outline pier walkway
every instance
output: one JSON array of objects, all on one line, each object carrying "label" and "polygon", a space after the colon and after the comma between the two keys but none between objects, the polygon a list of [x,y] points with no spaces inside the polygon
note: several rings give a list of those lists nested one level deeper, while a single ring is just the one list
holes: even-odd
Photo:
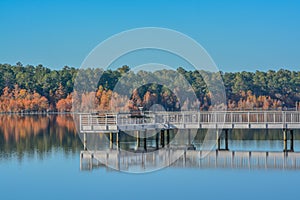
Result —
[{"label": "pier walkway", "polygon": [[184,111],[182,112],[144,112],[139,114],[121,113],[111,113],[79,114],[80,122],[80,132],[84,133],[112,132],[142,130],[161,129],[239,129],[300,129],[300,111],[234,111],[222,112],[218,111],[204,112],[198,112]]}]

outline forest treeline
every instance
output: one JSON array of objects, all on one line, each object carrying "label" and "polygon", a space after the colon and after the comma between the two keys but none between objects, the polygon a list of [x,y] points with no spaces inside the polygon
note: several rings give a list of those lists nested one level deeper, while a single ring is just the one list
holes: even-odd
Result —
[{"label": "forest treeline", "polygon": [[[35,66],[28,65],[24,67],[20,62],[15,65],[0,64],[0,112],[28,112],[35,111],[39,112],[56,111],[72,111],[72,99],[78,103],[80,110],[88,110],[92,101],[97,110],[110,110],[110,102],[112,98],[118,99],[120,107],[126,107],[132,110],[136,110],[141,106],[146,110],[155,104],[160,104],[167,110],[188,110],[194,103],[189,98],[181,99],[181,105],[176,95],[176,91],[171,91],[168,85],[146,84],[149,76],[169,82],[176,86],[182,84],[175,75],[180,73],[188,82],[192,87],[200,103],[198,108],[202,110],[207,110],[211,109],[211,104],[212,95],[208,89],[206,81],[213,83],[218,79],[217,73],[202,71],[187,71],[180,67],[177,71],[171,70],[161,70],[153,72],[144,71],[134,72],[126,65],[114,70],[90,69],[85,69],[83,73],[79,73],[78,69],[66,66],[61,69],[57,70],[47,68],[41,65]],[[266,110],[273,109],[278,110],[295,108],[300,100],[300,72],[281,69],[277,71],[235,72],[220,73],[224,83],[226,94],[226,105],[229,110],[245,110],[262,109]],[[137,85],[145,85],[132,91],[129,97],[122,93],[123,90],[114,91],[114,88],[120,83],[125,89],[127,84],[134,84],[123,80],[124,75],[136,81]],[[85,89],[79,92],[73,91],[75,79],[81,83],[80,87]],[[102,75],[100,81],[96,78],[100,73]],[[127,85],[129,88],[135,87]]]}]

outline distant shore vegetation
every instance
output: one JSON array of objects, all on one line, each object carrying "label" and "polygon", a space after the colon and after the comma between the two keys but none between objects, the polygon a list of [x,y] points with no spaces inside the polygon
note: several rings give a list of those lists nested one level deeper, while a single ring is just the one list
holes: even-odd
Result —
[{"label": "distant shore vegetation", "polygon": [[[73,101],[79,105],[81,111],[86,110],[93,103],[97,111],[106,111],[110,109],[110,101],[112,97],[117,96],[123,102],[128,102],[125,106],[132,110],[137,110],[141,107],[146,110],[150,108],[152,104],[159,104],[163,106],[165,110],[172,111],[187,109],[194,103],[185,98],[183,105],[178,105],[178,100],[172,91],[170,91],[168,87],[152,84],[133,90],[130,97],[124,96],[115,92],[114,88],[118,82],[125,73],[129,73],[142,83],[144,78],[149,75],[167,79],[175,71],[169,70],[164,70],[153,72],[132,72],[129,67],[125,65],[115,70],[87,69],[85,73],[86,77],[80,77],[87,79],[100,72],[102,75],[100,80],[96,83],[97,89],[92,90],[87,88],[95,83],[86,85],[87,91],[78,93],[73,91],[75,79],[79,69],[66,66],[59,70],[50,69],[41,65],[33,66],[31,65],[23,66],[20,62],[15,65],[5,64],[0,64],[0,112],[16,112],[20,113],[25,112],[72,112]],[[283,69],[277,71],[235,72],[221,72],[221,77],[224,83],[226,94],[226,106],[228,110],[279,110],[294,109],[299,107],[300,97],[300,71],[291,71]],[[208,110],[212,109],[211,101],[212,95],[208,89],[204,79],[208,77],[213,81],[214,73],[210,72],[187,71],[180,67],[176,70],[190,83],[200,103],[199,110]]]}]

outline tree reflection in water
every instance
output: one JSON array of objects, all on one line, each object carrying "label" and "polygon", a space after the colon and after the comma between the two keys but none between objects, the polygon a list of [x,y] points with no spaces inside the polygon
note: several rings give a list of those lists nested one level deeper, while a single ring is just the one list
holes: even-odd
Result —
[{"label": "tree reflection in water", "polygon": [[24,159],[24,156],[32,157],[35,155],[42,159],[53,150],[58,149],[63,150],[64,154],[77,153],[82,148],[82,144],[76,133],[75,125],[71,115],[0,115],[0,159],[8,159],[15,155],[20,160]]}]

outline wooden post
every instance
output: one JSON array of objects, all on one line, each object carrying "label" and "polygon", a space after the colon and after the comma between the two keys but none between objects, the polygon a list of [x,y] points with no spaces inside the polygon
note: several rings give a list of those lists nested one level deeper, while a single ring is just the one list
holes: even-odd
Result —
[{"label": "wooden post", "polygon": [[119,135],[119,132],[117,132],[116,135],[116,144],[118,151],[120,147]]},{"label": "wooden post", "polygon": [[86,134],[88,133],[84,133],[84,149],[86,152],[87,148],[87,139]]},{"label": "wooden post", "polygon": [[167,134],[166,132],[167,136],[167,144],[169,148],[170,138],[170,129],[167,129]]},{"label": "wooden post", "polygon": [[80,172],[82,169],[82,162],[83,156],[83,152],[81,152],[80,155]]},{"label": "wooden post", "polygon": [[144,142],[144,150],[147,151],[147,143],[146,130],[144,133],[144,140],[143,138]]},{"label": "wooden post", "polygon": [[164,138],[164,129],[162,129],[161,132],[161,145],[163,149],[165,145]]},{"label": "wooden post", "polygon": [[283,131],[283,151],[286,152],[287,150],[287,131],[285,128]]},{"label": "wooden post", "polygon": [[216,150],[215,159],[215,168],[217,168],[218,162],[218,150]]},{"label": "wooden post", "polygon": [[92,170],[93,166],[93,155],[91,152],[89,162],[89,169]]},{"label": "wooden post", "polygon": [[294,135],[293,130],[290,130],[290,151],[293,152],[294,152]]},{"label": "wooden post", "polygon": [[183,158],[183,166],[186,167],[186,151],[184,151]]},{"label": "wooden post", "polygon": [[228,129],[225,129],[225,150],[229,150],[228,145]]},{"label": "wooden post", "polygon": [[137,150],[140,146],[140,132],[138,131],[136,131],[136,144],[137,142],[136,146],[137,144]]},{"label": "wooden post", "polygon": [[120,168],[120,154],[118,150],[116,160],[116,170],[118,170],[119,172]]},{"label": "wooden post", "polygon": [[219,131],[217,128],[216,132],[216,136],[217,146],[217,150],[220,150],[220,138]]},{"label": "wooden post", "polygon": [[108,166],[109,160],[109,153],[107,151],[105,160],[106,166]]},{"label": "wooden post", "polygon": [[113,134],[111,131],[109,134],[109,139],[110,149],[113,149]]},{"label": "wooden post", "polygon": [[156,150],[160,149],[159,148],[159,133],[156,133],[155,137],[157,138],[155,140],[156,144]]},{"label": "wooden post", "polygon": [[235,152],[233,151],[232,150],[231,161],[231,168],[234,168],[235,165],[234,160],[235,156]]},{"label": "wooden post", "polygon": [[191,129],[188,129],[188,146],[192,145],[191,144]]},{"label": "wooden post", "polygon": [[269,152],[266,152],[265,163],[265,167],[267,170],[268,164],[268,160]]}]

